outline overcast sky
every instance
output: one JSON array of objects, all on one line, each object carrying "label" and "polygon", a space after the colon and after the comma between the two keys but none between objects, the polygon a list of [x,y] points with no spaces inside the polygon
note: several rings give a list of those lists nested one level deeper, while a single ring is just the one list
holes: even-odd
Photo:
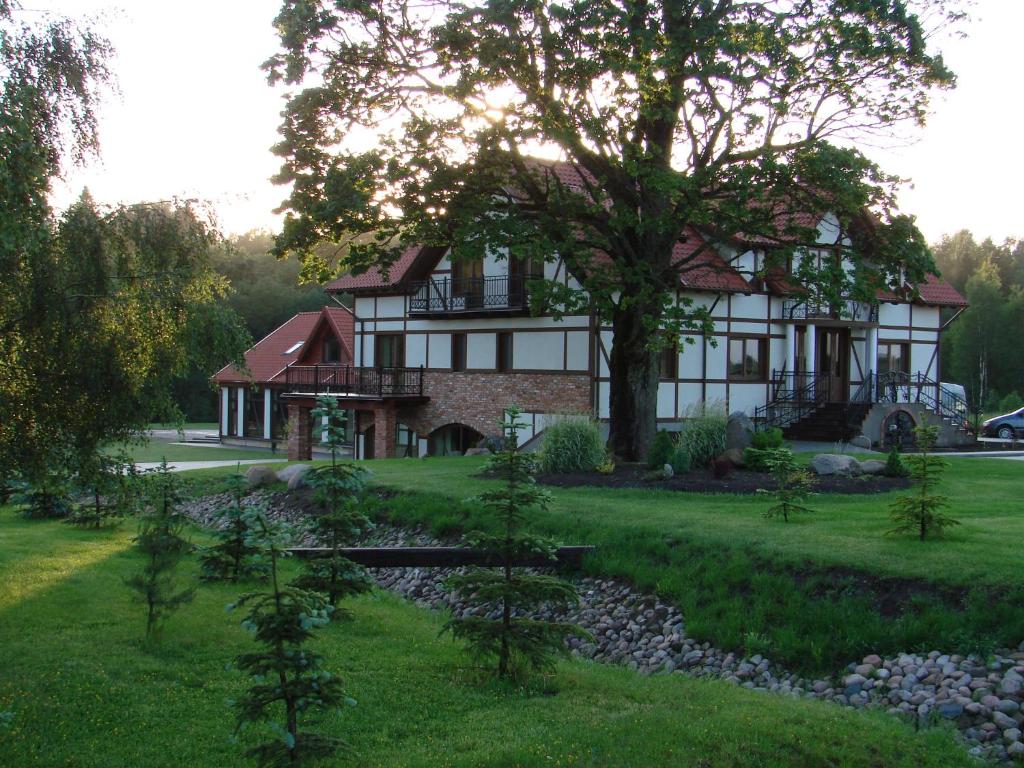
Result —
[{"label": "overcast sky", "polygon": [[[178,0],[169,3],[146,0],[23,0],[31,13],[51,11],[68,16],[99,15],[97,24],[118,50],[113,64],[121,94],[108,100],[101,112],[102,159],[82,169],[72,169],[55,191],[55,203],[62,207],[85,186],[104,204],[184,197],[206,199],[214,205],[225,233],[239,233],[252,228],[277,226],[271,211],[285,195],[269,181],[279,165],[269,150],[275,141],[282,96],[268,87],[259,65],[277,49],[272,21],[280,4],[277,0]],[[1024,121],[1020,32],[1024,27],[1024,0],[978,0],[966,39],[943,44],[946,60],[959,77],[959,88],[935,101],[933,117],[912,145],[864,149],[888,171],[913,180],[901,195],[902,210],[917,216],[919,225],[931,242],[965,227],[980,237],[1024,237],[1024,197],[1019,190],[1024,169],[1020,135]]]}]

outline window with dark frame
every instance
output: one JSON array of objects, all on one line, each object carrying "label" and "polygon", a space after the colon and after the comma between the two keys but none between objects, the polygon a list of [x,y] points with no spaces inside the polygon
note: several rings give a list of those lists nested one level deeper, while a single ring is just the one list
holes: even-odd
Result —
[{"label": "window with dark frame", "polygon": [[659,376],[659,380],[674,380],[678,379],[678,371],[679,349],[677,344],[670,344],[660,349]]},{"label": "window with dark frame", "polygon": [[404,338],[401,334],[375,334],[375,352],[374,359],[376,368],[402,367],[404,352],[403,346]]},{"label": "window with dark frame", "polygon": [[500,372],[507,372],[511,370],[513,366],[512,351],[513,347],[512,332],[498,332],[496,342],[496,369]]},{"label": "window with dark frame", "polygon": [[335,364],[340,362],[340,343],[336,338],[331,337],[324,338],[322,360],[325,363]]},{"label": "window with dark frame", "polygon": [[898,373],[909,374],[910,370],[909,342],[878,342],[878,373]]},{"label": "window with dark frame", "polygon": [[465,371],[466,367],[467,353],[467,338],[465,333],[453,333],[451,337],[451,370],[455,372],[460,372]]},{"label": "window with dark frame", "polygon": [[755,337],[731,337],[729,341],[728,354],[728,377],[730,381],[762,382],[767,380],[766,370],[767,358],[767,339]]}]

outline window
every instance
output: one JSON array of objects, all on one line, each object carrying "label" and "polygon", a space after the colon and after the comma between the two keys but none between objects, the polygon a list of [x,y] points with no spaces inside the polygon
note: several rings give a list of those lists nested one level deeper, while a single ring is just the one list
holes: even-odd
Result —
[{"label": "window", "polygon": [[729,339],[729,355],[728,378],[732,381],[763,381],[767,379],[766,373],[767,353],[767,339],[761,338],[734,338]]},{"label": "window", "polygon": [[660,349],[660,369],[659,378],[662,380],[676,380],[678,377],[678,369],[679,349],[677,344],[671,344]]},{"label": "window", "polygon": [[513,366],[513,336],[511,332],[502,332],[497,334],[496,345],[496,369],[500,372],[507,372],[512,370]]},{"label": "window", "polygon": [[451,337],[452,346],[451,349],[451,367],[452,371],[459,372],[464,371],[466,367],[467,349],[467,338],[465,333],[453,333]]},{"label": "window", "polygon": [[878,342],[878,373],[899,373],[910,374],[909,344],[904,342]]},{"label": "window", "polygon": [[323,350],[322,361],[325,363],[340,363],[340,343],[335,337],[327,337],[323,343]]},{"label": "window", "polygon": [[291,354],[297,351],[301,347],[302,347],[305,341],[299,341],[291,346],[282,354],[287,355]]},{"label": "window", "polygon": [[404,336],[397,334],[376,334],[375,339],[375,367],[379,368],[388,367],[401,367],[404,359]]}]

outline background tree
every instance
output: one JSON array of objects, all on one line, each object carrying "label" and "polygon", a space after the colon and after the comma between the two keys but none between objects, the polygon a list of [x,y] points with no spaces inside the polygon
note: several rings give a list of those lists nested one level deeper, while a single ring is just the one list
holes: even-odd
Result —
[{"label": "background tree", "polygon": [[234,703],[237,716],[237,731],[248,724],[271,721],[283,710],[284,722],[273,727],[277,737],[251,748],[246,755],[255,758],[260,766],[295,766],[325,758],[346,745],[340,739],[300,729],[300,721],[320,712],[354,702],[344,696],[339,678],[322,669],[320,655],[304,647],[316,628],[328,623],[331,608],[322,594],[280,584],[279,562],[286,555],[293,533],[286,525],[268,520],[265,510],[253,506],[248,512],[253,544],[264,553],[270,565],[270,590],[244,594],[231,608],[249,608],[243,625],[253,633],[262,650],[237,656],[237,666],[254,678],[254,685]]},{"label": "background tree", "polygon": [[[535,285],[538,303],[559,312],[596,310],[616,331],[610,357],[610,446],[620,458],[635,460],[644,456],[656,430],[658,346],[684,330],[706,330],[707,313],[675,298],[680,273],[697,268],[705,249],[754,235],[772,245],[777,264],[794,248],[817,244],[818,232],[802,215],[834,211],[859,247],[843,252],[858,266],[851,276],[836,266],[818,271],[807,262],[796,277],[825,299],[847,294],[873,299],[878,284],[898,285],[900,270],[914,283],[933,267],[926,245],[911,220],[895,212],[891,180],[857,151],[836,144],[862,135],[884,136],[900,123],[923,123],[931,90],[953,85],[953,75],[929,48],[929,32],[959,17],[944,0],[895,0],[885,3],[820,0],[781,5],[773,0],[670,2],[491,0],[473,4],[390,0],[366,4],[287,0],[276,20],[283,49],[266,63],[271,79],[302,87],[287,103],[277,153],[284,159],[277,181],[293,185],[276,251],[309,257],[318,243],[349,238],[347,268],[391,264],[406,243],[451,246],[453,258],[477,258],[489,250],[516,259],[564,258],[584,292]],[[571,169],[563,176],[528,159],[529,152],[562,157]],[[710,242],[685,248],[692,226],[705,232]]]},{"label": "background tree", "polygon": [[366,570],[343,555],[340,550],[354,543],[355,539],[371,525],[365,511],[369,503],[365,488],[365,470],[351,462],[338,462],[337,453],[347,443],[345,426],[346,414],[333,397],[324,396],[317,399],[317,407],[313,409],[312,416],[315,423],[326,420],[322,429],[331,452],[331,463],[310,470],[306,480],[314,490],[321,509],[313,518],[312,526],[319,542],[330,549],[325,556],[309,560],[302,575],[294,582],[297,587],[325,594],[331,606],[336,608],[342,598],[369,590],[374,585]]},{"label": "background tree", "polygon": [[144,556],[144,564],[141,572],[125,580],[127,585],[135,591],[137,600],[145,605],[147,610],[146,641],[158,639],[161,625],[169,614],[194,598],[195,588],[179,586],[176,576],[178,566],[191,550],[191,545],[183,535],[186,519],[176,511],[176,505],[181,501],[176,479],[165,462],[147,479],[148,489],[147,509],[141,520],[139,535],[135,539],[136,546]]},{"label": "background tree", "polygon": [[[477,615],[453,616],[444,627],[458,639],[466,641],[475,656],[488,659],[497,658],[497,673],[500,678],[516,678],[527,672],[550,669],[556,655],[565,655],[565,638],[584,631],[569,623],[533,619],[526,615],[548,606],[563,607],[575,604],[579,600],[574,586],[553,576],[526,573],[516,567],[517,561],[534,556],[553,557],[556,547],[553,542],[523,531],[531,511],[547,508],[547,492],[536,486],[533,476],[536,468],[535,456],[518,451],[518,432],[526,426],[520,419],[520,411],[509,409],[502,427],[504,446],[489,462],[489,468],[502,480],[502,487],[482,494],[481,501],[497,518],[500,528],[496,534],[476,533],[466,536],[469,543],[492,557],[499,569],[476,568],[449,578],[446,585],[461,595]],[[497,619],[486,618],[493,611],[501,611]]]}]

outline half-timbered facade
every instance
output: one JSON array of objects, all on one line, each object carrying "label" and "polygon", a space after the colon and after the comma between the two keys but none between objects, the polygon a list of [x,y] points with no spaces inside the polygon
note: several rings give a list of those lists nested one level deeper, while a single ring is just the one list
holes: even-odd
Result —
[{"label": "half-timbered facade", "polygon": [[[530,281],[541,277],[579,287],[559,259],[542,264],[518,264],[495,254],[475,263],[451,262],[443,250],[412,247],[385,273],[374,269],[330,283],[326,290],[346,297],[353,314],[352,362],[350,366],[289,365],[282,375],[293,426],[291,453],[300,459],[305,452],[294,436],[310,430],[308,411],[316,394],[331,393],[344,400],[354,413],[358,457],[413,456],[461,453],[497,432],[503,409],[516,404],[530,425],[520,439],[530,442],[550,419],[566,413],[585,413],[608,419],[610,331],[589,314],[558,318],[530,315],[528,293]],[[943,414],[939,348],[945,323],[965,302],[954,289],[934,278],[898,294],[880,294],[877,302],[818,307],[795,293],[785,273],[765,270],[766,247],[754,242],[736,242],[731,247],[699,250],[699,267],[682,271],[676,296],[708,309],[714,329],[709,333],[684,337],[662,354],[657,417],[669,429],[704,404],[745,412],[762,424],[778,424],[794,435],[844,439],[875,403],[906,404]],[[834,259],[834,247],[842,234],[834,217],[826,215],[816,222],[821,246],[793,259]],[[677,246],[681,258],[698,252],[702,236],[693,230]]]}]

